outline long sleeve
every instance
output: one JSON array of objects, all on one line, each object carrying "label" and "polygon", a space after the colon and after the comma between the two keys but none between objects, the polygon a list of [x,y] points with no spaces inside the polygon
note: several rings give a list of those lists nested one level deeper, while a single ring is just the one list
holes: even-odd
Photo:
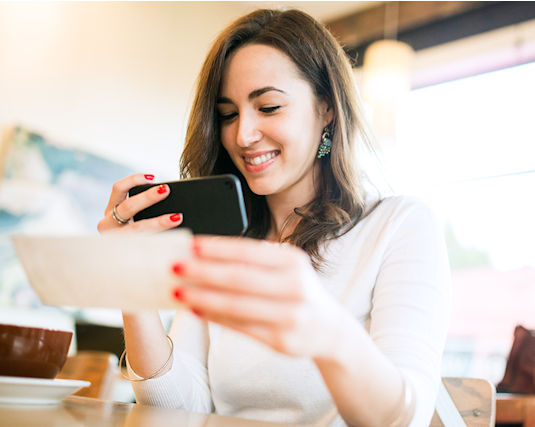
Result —
[{"label": "long sleeve", "polygon": [[[175,317],[169,333],[174,343],[173,360],[171,369],[165,374],[159,377],[144,381],[132,383],[137,402],[148,405],[183,409],[195,412],[211,413],[213,407],[208,381],[207,362],[207,355],[209,344],[207,325],[188,313],[181,310]],[[134,372],[129,368],[130,375],[135,376]]]},{"label": "long sleeve", "polygon": [[413,199],[407,199],[397,206],[398,212],[394,212],[388,225],[390,237],[386,245],[372,297],[372,310],[370,314],[370,335],[381,351],[399,368],[415,394],[416,406],[412,426],[428,425],[433,412],[439,384],[441,357],[446,337],[450,306],[450,276],[448,260],[441,227],[430,209],[425,205]]}]

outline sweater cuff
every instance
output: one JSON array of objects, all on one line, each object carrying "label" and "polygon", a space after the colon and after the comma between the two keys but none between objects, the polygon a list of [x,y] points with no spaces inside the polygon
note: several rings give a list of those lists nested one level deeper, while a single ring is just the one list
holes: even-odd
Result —
[{"label": "sweater cuff", "polygon": [[[191,411],[207,413],[211,412],[211,394],[207,382],[206,368],[202,366],[198,360],[185,353],[174,351],[171,367],[166,373],[158,377],[141,381],[133,381],[132,386],[138,403],[145,405],[185,409]],[[127,369],[132,378],[141,379],[132,369],[126,359]]]}]

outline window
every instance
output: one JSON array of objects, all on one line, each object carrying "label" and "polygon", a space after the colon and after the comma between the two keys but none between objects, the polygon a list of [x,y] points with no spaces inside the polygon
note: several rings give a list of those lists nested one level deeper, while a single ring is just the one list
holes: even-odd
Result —
[{"label": "window", "polygon": [[535,101],[535,62],[422,88],[412,91],[403,107],[398,120],[397,144],[389,154],[394,188],[400,192],[418,195],[428,201],[443,217],[453,279],[453,309],[448,342],[443,365],[444,375],[477,376],[496,382],[501,379],[516,323],[535,329],[535,118],[533,106]]}]

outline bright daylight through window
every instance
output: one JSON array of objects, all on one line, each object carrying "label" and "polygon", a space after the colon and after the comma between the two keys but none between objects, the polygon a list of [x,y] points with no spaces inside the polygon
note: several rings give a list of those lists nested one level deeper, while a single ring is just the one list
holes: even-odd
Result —
[{"label": "bright daylight through window", "polygon": [[453,277],[453,308],[449,337],[443,365],[444,375],[485,377],[495,383],[501,379],[516,323],[535,329],[535,196],[535,131],[533,110],[535,62],[519,66],[414,90],[410,94],[398,117],[397,143],[389,157],[395,190],[420,196],[429,201],[443,217]]}]

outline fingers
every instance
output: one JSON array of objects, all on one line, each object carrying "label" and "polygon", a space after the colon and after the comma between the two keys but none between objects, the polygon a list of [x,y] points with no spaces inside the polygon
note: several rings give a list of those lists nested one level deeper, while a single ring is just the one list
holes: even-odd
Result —
[{"label": "fingers", "polygon": [[168,197],[170,190],[167,184],[161,184],[161,185],[152,187],[142,192],[123,201],[118,206],[117,204],[116,213],[122,218],[131,218],[140,211]]},{"label": "fingers", "polygon": [[186,304],[198,313],[202,315],[203,319],[214,321],[220,323],[225,320],[253,324],[288,326],[293,325],[296,321],[295,317],[299,310],[295,310],[295,303],[284,301],[275,301],[257,297],[232,294],[227,292],[220,292],[216,290],[209,290],[192,286],[184,286],[175,290],[175,298]]},{"label": "fingers", "polygon": [[181,213],[175,213],[177,214],[164,215],[157,217],[139,221],[133,222],[123,228],[129,231],[135,231],[154,232],[161,231],[173,228],[179,226],[183,221],[183,217]]},{"label": "fingers", "polygon": [[280,267],[284,266],[288,267],[303,266],[310,263],[310,259],[305,252],[295,246],[269,242],[263,240],[249,239],[237,237],[209,236],[202,236],[194,238],[194,246],[196,254],[200,257],[213,260],[242,262],[267,267]]},{"label": "fingers", "polygon": [[229,290],[236,293],[256,295],[271,298],[297,301],[303,298],[304,292],[301,277],[301,271],[297,269],[270,268],[248,264],[209,260],[201,258],[189,260],[185,263],[177,263],[172,266],[173,272],[191,283],[195,283],[212,289]]},{"label": "fingers", "polygon": [[139,185],[148,184],[152,183],[154,179],[154,175],[148,174],[133,174],[114,183],[112,189],[109,201],[105,211],[105,214],[109,213],[114,206],[125,200],[128,192],[132,187]]},{"label": "fingers", "polygon": [[111,230],[120,231],[127,231],[131,232],[133,231],[156,232],[171,229],[180,225],[183,221],[183,215],[179,212],[174,214],[168,214],[157,217],[129,223],[129,224],[121,226],[114,222],[110,215],[108,215],[98,223],[97,229],[101,232]]},{"label": "fingers", "polygon": [[[140,211],[166,198],[170,193],[169,185],[163,184],[152,187],[130,198],[126,198],[129,190],[133,187],[137,185],[147,184],[153,180],[154,176],[145,174],[135,174],[118,181],[114,184],[108,205],[105,212],[105,216],[98,224],[97,229],[102,232],[107,230],[120,228],[121,230],[138,231],[160,231],[176,227],[182,223],[183,219],[180,213],[171,214],[132,223],[131,218]],[[121,224],[119,219],[131,222],[127,225]]]},{"label": "fingers", "polygon": [[181,261],[170,267],[178,276],[192,284],[218,290],[224,290],[237,294],[246,294],[288,301],[298,301],[304,299],[307,291],[306,287],[318,280],[316,276],[308,256],[300,249],[287,245],[274,244],[246,238],[218,237],[196,237],[194,241],[194,251],[197,256],[185,262]]}]

